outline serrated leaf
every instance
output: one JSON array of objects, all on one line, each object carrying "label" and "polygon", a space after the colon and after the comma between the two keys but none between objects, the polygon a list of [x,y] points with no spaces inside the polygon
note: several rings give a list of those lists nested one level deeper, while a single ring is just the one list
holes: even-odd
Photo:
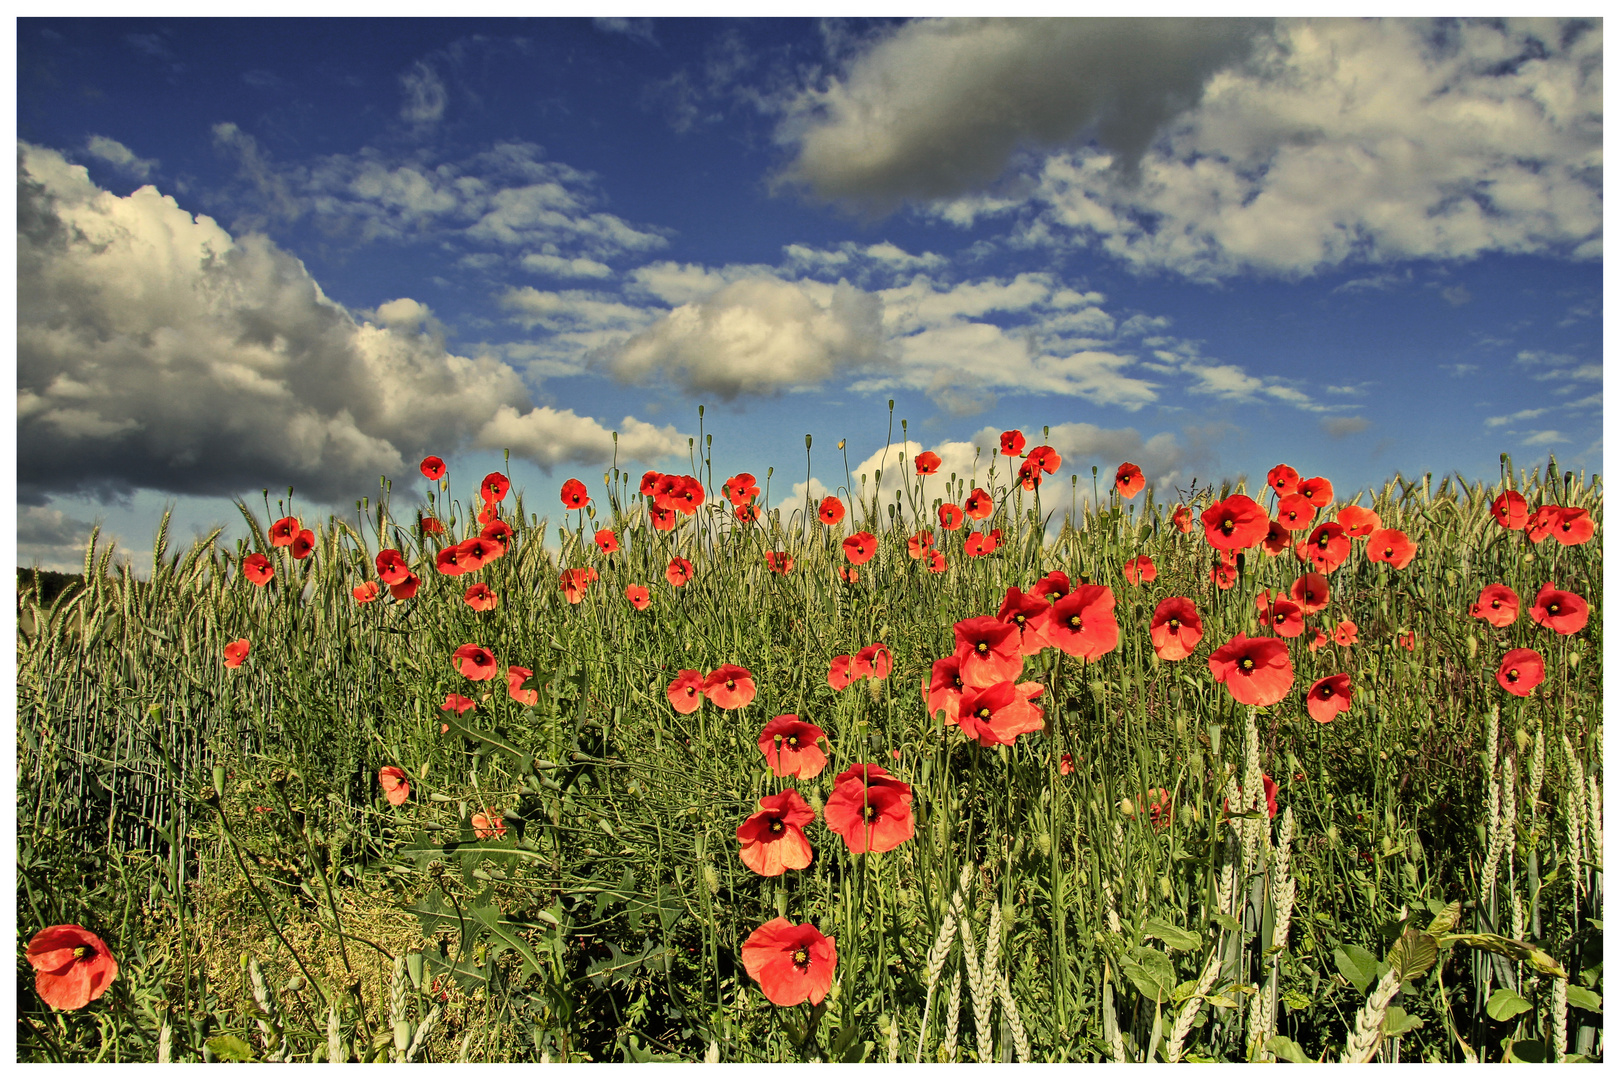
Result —
[{"label": "serrated leaf", "polygon": [[1433,935],[1413,929],[1403,934],[1391,949],[1386,962],[1396,970],[1399,978],[1404,982],[1420,977],[1432,967],[1438,956],[1437,940]]},{"label": "serrated leaf", "polygon": [[1157,918],[1148,918],[1142,926],[1143,937],[1160,939],[1170,950],[1191,951],[1198,948],[1202,942],[1202,936]]},{"label": "serrated leaf", "polygon": [[1269,1039],[1265,1048],[1280,1059],[1299,1064],[1306,1064],[1311,1061],[1305,1056],[1301,1047],[1291,1039],[1285,1036],[1278,1035]]},{"label": "serrated leaf", "polygon": [[1487,1003],[1486,1012],[1494,1020],[1505,1021],[1530,1009],[1530,1003],[1509,988],[1500,988],[1493,993]]},{"label": "serrated leaf", "polygon": [[1133,949],[1133,960],[1124,961],[1123,971],[1143,997],[1157,1001],[1167,1000],[1175,980],[1173,967],[1165,954],[1149,948]]},{"label": "serrated leaf", "polygon": [[1408,1014],[1405,1010],[1398,1006],[1389,1006],[1385,1016],[1383,1027],[1383,1034],[1387,1036],[1397,1036],[1422,1026],[1423,1022],[1422,1018]]},{"label": "serrated leaf", "polygon": [[1461,909],[1461,901],[1454,901],[1438,912],[1427,928],[1428,933],[1438,935],[1449,933],[1454,929],[1460,919]]},{"label": "serrated leaf", "polygon": [[1600,1015],[1602,1011],[1602,1001],[1599,995],[1583,987],[1572,985],[1567,988],[1567,1001],[1569,1005]]},{"label": "serrated leaf", "polygon": [[227,1061],[242,1062],[254,1061],[254,1052],[247,1042],[236,1036],[227,1034],[215,1036],[204,1043],[216,1058]]},{"label": "serrated leaf", "polygon": [[1204,1000],[1208,1004],[1212,1006],[1231,1009],[1237,1009],[1241,1007],[1238,1001],[1231,997],[1224,994],[1211,994],[1205,996]]},{"label": "serrated leaf", "polygon": [[1348,944],[1334,949],[1334,960],[1337,970],[1362,994],[1366,993],[1377,973],[1378,961],[1370,952],[1357,946]]}]

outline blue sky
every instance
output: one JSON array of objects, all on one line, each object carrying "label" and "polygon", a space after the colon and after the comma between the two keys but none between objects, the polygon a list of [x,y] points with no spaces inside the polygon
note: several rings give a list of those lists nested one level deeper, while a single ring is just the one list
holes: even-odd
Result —
[{"label": "blue sky", "polygon": [[717,478],[774,465],[772,505],[803,499],[805,433],[814,435],[812,495],[843,483],[842,438],[856,475],[882,457],[891,397],[914,442],[965,474],[1005,427],[1050,434],[1067,474],[1134,460],[1161,489],[1263,473],[1282,460],[1347,492],[1428,471],[1494,479],[1499,455],[1601,471],[1601,25],[1580,22],[593,20],[22,20],[17,23],[19,564],[76,567],[93,521],[143,565],[162,507],[175,506],[177,539],[236,518],[231,499],[294,486],[303,514],[347,510],[385,474],[412,491],[425,453],[445,456],[462,492],[511,451],[513,481],[542,514],[570,475],[599,492],[616,430],[621,467],[684,472],[701,402]]}]

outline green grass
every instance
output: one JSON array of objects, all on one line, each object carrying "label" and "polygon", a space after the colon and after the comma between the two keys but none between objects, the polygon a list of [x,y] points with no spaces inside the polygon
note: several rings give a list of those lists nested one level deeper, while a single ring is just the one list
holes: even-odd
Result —
[{"label": "green grass", "polygon": [[[711,502],[670,534],[646,526],[634,477],[615,471],[590,486],[594,512],[541,520],[512,492],[501,515],[519,532],[509,553],[470,576],[440,576],[411,509],[365,503],[358,528],[329,519],[303,562],[264,541],[272,511],[243,509],[251,538],[232,552],[208,540],[174,553],[159,532],[150,582],[106,574],[110,551],[89,549],[83,588],[46,604],[24,583],[18,682],[18,1058],[25,1060],[156,1060],[234,1057],[471,1060],[914,1060],[1241,1060],[1374,1053],[1389,1061],[1601,1056],[1601,711],[1601,488],[1549,467],[1505,477],[1531,501],[1588,508],[1600,536],[1576,548],[1508,533],[1487,512],[1502,484],[1400,479],[1361,500],[1419,544],[1416,560],[1398,572],[1356,551],[1331,577],[1333,601],[1308,626],[1358,625],[1354,647],[1290,645],[1296,683],[1284,702],[1251,713],[1210,678],[1209,652],[1255,624],[1254,594],[1288,587],[1305,565],[1250,550],[1237,588],[1215,589],[1208,543],[1169,524],[1177,501],[1206,506],[1226,491],[1079,500],[1077,490],[1006,491],[1005,471],[954,482],[958,503],[976,483],[994,491],[1004,546],[990,557],[965,557],[961,532],[932,531],[949,569],[936,575],[905,552],[912,521],[935,521],[910,478],[851,510],[836,530],[788,513],[742,527],[716,502],[723,479],[696,468]],[[919,688],[961,619],[996,613],[1005,592],[1057,568],[1113,589],[1121,644],[1092,664],[1048,650],[1025,661],[1048,726],[1008,747],[981,748],[927,715]],[[819,812],[839,771],[859,761],[880,763],[914,787],[915,837],[890,853],[856,856],[817,818],[812,867],[765,880],[740,864],[734,832],[763,796],[794,785]],[[823,1006],[773,1007],[741,968],[741,941],[778,914],[837,937],[838,971]],[[35,998],[23,947],[41,926],[78,922],[107,939],[122,967],[110,993],[76,1013],[55,1014]],[[793,712],[828,732],[830,765],[809,782],[773,778],[754,742],[766,721]],[[745,709],[676,715],[663,692],[678,670],[747,666],[760,691]],[[451,652],[470,641],[535,672],[541,700],[531,709],[451,668]],[[1204,618],[1204,640],[1186,661],[1159,661],[1146,632],[1155,603],[1190,596]],[[414,600],[353,601],[379,547],[401,548],[423,580]],[[1591,622],[1567,638],[1530,622],[1527,608],[1545,580],[1588,599]],[[882,640],[895,658],[889,678],[830,689],[828,661]],[[1317,677],[1349,672],[1354,706],[1327,726],[1306,717],[1301,694]],[[1548,678],[1529,698],[1506,695],[1492,676],[1513,647],[1540,649]],[[1466,614],[1482,585],[1511,585],[1525,612],[1501,631]],[[839,579],[841,533],[866,528],[881,544],[853,585]],[[469,507],[434,487],[420,506],[466,536],[477,497]],[[411,798],[398,809],[382,800],[376,772],[389,764],[410,774]],[[1161,786],[1173,794],[1165,828],[1122,810]],[[247,551],[271,552],[278,573],[262,590],[234,570]],[[563,600],[559,570],[590,565],[600,574],[578,606]],[[1277,820],[1251,809],[1261,770],[1279,781]],[[505,837],[475,840],[470,816],[489,807],[504,815]],[[479,701],[447,734],[439,705],[451,691]],[[478,579],[500,596],[494,611],[475,613],[460,597]],[[1132,588],[1120,566],[1149,553],[1158,579]],[[662,571],[676,553],[696,565],[693,581],[672,589]],[[245,636],[253,647],[241,669],[222,668],[224,645]],[[625,546],[610,558],[591,543],[607,525]],[[653,590],[645,613],[625,601],[630,582]],[[770,550],[794,555],[789,575],[766,570]],[[1452,936],[1431,921],[1460,901]]]}]

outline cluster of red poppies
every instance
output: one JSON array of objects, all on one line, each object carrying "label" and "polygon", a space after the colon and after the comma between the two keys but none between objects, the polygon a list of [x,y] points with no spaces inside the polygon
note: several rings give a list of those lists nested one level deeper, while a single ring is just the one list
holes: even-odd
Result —
[{"label": "cluster of red poppies", "polygon": [[706,698],[720,708],[727,710],[741,709],[754,699],[757,687],[749,670],[734,664],[725,664],[706,675],[694,669],[681,669],[666,689],[666,696],[675,710],[684,715],[696,712]]},{"label": "cluster of red poppies", "polygon": [[643,475],[639,487],[640,494],[651,500],[648,506],[648,516],[655,528],[661,531],[673,530],[681,515],[692,515],[704,501],[704,488],[695,477],[688,475],[675,476],[649,471]]},{"label": "cluster of red poppies", "polygon": [[853,656],[847,654],[835,656],[830,663],[827,679],[828,685],[835,690],[843,690],[857,680],[868,677],[880,680],[886,678],[892,667],[892,657],[886,645],[880,642],[866,646]]},{"label": "cluster of red poppies", "polygon": [[1492,515],[1502,527],[1515,531],[1523,530],[1533,542],[1539,543],[1550,536],[1566,546],[1574,546],[1586,543],[1594,536],[1595,524],[1585,509],[1548,504],[1540,506],[1532,513],[1524,496],[1514,490],[1506,490],[1493,501],[1491,508]]}]

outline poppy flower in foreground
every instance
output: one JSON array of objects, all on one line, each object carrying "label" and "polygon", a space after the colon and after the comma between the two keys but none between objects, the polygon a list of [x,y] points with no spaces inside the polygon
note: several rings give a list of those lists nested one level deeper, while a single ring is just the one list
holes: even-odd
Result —
[{"label": "poppy flower in foreground", "polygon": [[1317,613],[1326,607],[1330,599],[1330,588],[1327,580],[1323,575],[1315,573],[1306,573],[1297,579],[1290,588],[1289,597],[1299,605],[1304,614],[1309,615]]},{"label": "poppy flower in foreground", "polygon": [[944,573],[947,568],[947,562],[942,552],[935,550],[929,551],[924,561],[929,572],[939,574]]},{"label": "poppy flower in foreground", "polygon": [[1330,481],[1322,477],[1316,477],[1308,479],[1301,480],[1297,486],[1297,492],[1305,497],[1316,507],[1320,508],[1325,507],[1333,501],[1333,489]]},{"label": "poppy flower in foreground", "polygon": [[1503,689],[1516,696],[1528,697],[1532,690],[1543,681],[1545,674],[1545,664],[1539,652],[1531,649],[1520,648],[1509,651],[1504,657],[1496,674],[1496,679]]},{"label": "poppy flower in foreground", "polygon": [[498,602],[498,595],[485,583],[479,582],[469,587],[464,594],[464,602],[475,611],[486,611],[494,609]]},{"label": "poppy flower in foreground", "polygon": [[1260,542],[1261,549],[1267,557],[1279,555],[1293,547],[1290,532],[1279,522],[1274,520],[1269,523],[1267,535]]},{"label": "poppy flower in foreground", "polygon": [[827,762],[827,757],[817,744],[825,737],[825,733],[817,726],[801,720],[794,714],[786,714],[775,718],[766,725],[758,739],[758,746],[774,776],[807,780],[821,774]]},{"label": "poppy flower in foreground", "polygon": [[439,550],[436,555],[435,566],[439,573],[449,576],[458,576],[467,572],[471,568],[463,562],[465,557],[461,547],[458,543]]},{"label": "poppy flower in foreground", "polygon": [[481,534],[469,538],[458,545],[457,563],[466,571],[477,570],[505,554],[504,545]]},{"label": "poppy flower in foreground", "polygon": [[1067,595],[1071,590],[1071,584],[1067,574],[1060,570],[1053,570],[1040,579],[1030,591],[1033,595],[1043,598],[1050,602]]},{"label": "poppy flower in foreground", "polygon": [[432,481],[442,480],[446,473],[446,464],[440,457],[430,455],[422,460],[420,464],[420,470],[423,476]]},{"label": "poppy flower in foreground", "polygon": [[841,500],[834,496],[827,496],[821,502],[818,509],[818,520],[825,525],[834,525],[840,523],[845,516],[845,508]]},{"label": "poppy flower in foreground", "polygon": [[1065,753],[1061,755],[1059,763],[1059,769],[1060,775],[1067,776],[1073,773],[1074,767],[1073,755],[1069,753]]},{"label": "poppy flower in foreground", "polygon": [[1203,636],[1202,622],[1192,601],[1182,595],[1164,598],[1156,607],[1150,621],[1150,636],[1156,655],[1164,660],[1173,661],[1184,659],[1191,654]]},{"label": "poppy flower in foreground", "polygon": [[955,643],[954,653],[961,659],[960,671],[964,682],[970,686],[986,686],[1016,678],[1024,666],[1020,651],[1020,631],[1016,625],[987,615],[957,622],[954,627]]},{"label": "poppy flower in foreground", "polygon": [[405,578],[410,572],[408,564],[400,550],[388,548],[379,552],[374,560],[379,577],[383,583],[391,585]]},{"label": "poppy flower in foreground", "polygon": [[989,494],[981,488],[975,488],[963,502],[963,510],[968,518],[976,521],[985,519],[993,513],[993,502]]},{"label": "poppy flower in foreground", "polygon": [[302,529],[294,538],[289,548],[290,555],[296,560],[301,560],[307,558],[312,554],[315,544],[315,537],[313,531],[309,529]]},{"label": "poppy flower in foreground", "polygon": [[941,464],[941,459],[938,454],[931,451],[925,451],[916,456],[915,461],[916,475],[921,476],[935,475]]},{"label": "poppy flower in foreground", "polygon": [[744,865],[762,876],[771,877],[778,876],[790,869],[803,869],[809,866],[813,857],[813,850],[802,829],[814,820],[815,813],[796,790],[790,788],[777,795],[762,797],[759,801],[760,810],[747,818],[736,830],[736,836],[741,846],[739,854]]},{"label": "poppy flower in foreground", "polygon": [[1530,519],[1527,501],[1518,491],[1505,490],[1492,501],[1490,512],[1499,525],[1510,530],[1523,530]]},{"label": "poppy flower in foreground", "polygon": [[827,683],[833,690],[840,691],[848,687],[857,677],[853,657],[847,654],[842,654],[832,658],[827,675]]},{"label": "poppy flower in foreground", "polygon": [[586,487],[578,478],[570,478],[561,486],[560,497],[563,504],[567,509],[581,509],[590,501]]},{"label": "poppy flower in foreground", "polygon": [[452,661],[459,673],[472,681],[482,681],[494,678],[497,673],[497,663],[492,653],[480,645],[469,643],[461,646],[452,653]]},{"label": "poppy flower in foreground", "polygon": [[1275,638],[1250,638],[1240,632],[1210,655],[1209,667],[1216,682],[1225,684],[1235,700],[1242,704],[1262,707],[1276,704],[1286,696],[1295,679],[1286,644]]},{"label": "poppy flower in foreground", "polygon": [[796,562],[791,555],[784,551],[772,551],[765,554],[765,564],[771,571],[784,575],[792,571]]},{"label": "poppy flower in foreground", "polygon": [[1124,565],[1123,571],[1126,581],[1134,586],[1144,583],[1149,583],[1155,580],[1157,574],[1156,567],[1151,558],[1145,554],[1128,560]]},{"label": "poppy flower in foreground", "polygon": [[1300,561],[1308,563],[1324,574],[1333,572],[1348,558],[1352,545],[1342,526],[1334,522],[1323,522],[1315,527],[1307,539],[1296,546],[1296,554]]},{"label": "poppy flower in foreground", "polygon": [[885,644],[878,642],[867,646],[859,651],[854,658],[855,669],[862,675],[879,680],[885,679],[892,669],[892,655]]},{"label": "poppy flower in foreground", "polygon": [[229,668],[238,668],[246,658],[250,649],[250,642],[244,638],[231,642],[224,647],[224,667]]},{"label": "poppy flower in foreground", "polygon": [[533,670],[524,667],[513,665],[508,667],[507,676],[508,691],[509,697],[523,705],[532,706],[538,703],[538,691],[534,689],[525,690],[521,689],[523,683],[533,676]]},{"label": "poppy flower in foreground", "polygon": [[1589,612],[1587,603],[1577,594],[1555,589],[1551,583],[1545,583],[1538,593],[1529,614],[1535,623],[1566,635],[1576,633],[1587,624]]},{"label": "poppy flower in foreground", "polygon": [[1595,525],[1585,508],[1560,508],[1559,516],[1552,530],[1553,539],[1566,546],[1578,546],[1592,539],[1595,532]]},{"label": "poppy flower in foreground", "polygon": [[413,573],[408,573],[404,579],[389,586],[390,593],[396,600],[404,600],[413,598],[416,594],[420,585],[420,578]]},{"label": "poppy flower in foreground", "polygon": [[703,675],[694,669],[682,669],[666,689],[666,695],[672,706],[679,713],[684,715],[694,713],[701,707],[703,700]]},{"label": "poppy flower in foreground", "polygon": [[1004,456],[1015,457],[1021,455],[1026,444],[1025,438],[1021,432],[1016,430],[1008,430],[1000,434],[1000,451]]},{"label": "poppy flower in foreground", "polygon": [[865,564],[875,555],[877,548],[876,538],[872,534],[863,531],[853,534],[845,539],[842,544],[842,548],[849,563],[857,566]]},{"label": "poppy flower in foreground", "polygon": [[1262,625],[1273,630],[1281,637],[1288,638],[1299,636],[1304,630],[1303,613],[1299,605],[1281,595],[1271,596],[1266,589],[1256,597],[1256,604]]},{"label": "poppy flower in foreground", "polygon": [[1348,674],[1337,674],[1317,680],[1307,692],[1306,704],[1309,715],[1320,724],[1330,723],[1338,714],[1349,710],[1351,701],[1350,679]]},{"label": "poppy flower in foreground", "polygon": [[1171,517],[1172,524],[1183,534],[1191,532],[1194,527],[1190,508],[1184,505],[1178,505]]},{"label": "poppy flower in foreground", "polygon": [[257,586],[265,586],[274,576],[274,568],[266,555],[255,551],[243,558],[240,564],[241,573],[252,583]]},{"label": "poppy flower in foreground", "polygon": [[476,520],[481,527],[487,526],[498,520],[498,512],[495,502],[484,502],[476,515]]},{"label": "poppy flower in foreground", "polygon": [[1114,612],[1115,598],[1109,587],[1093,584],[1083,584],[1053,605],[1046,626],[1046,634],[1049,640],[1067,655],[1096,660],[1118,646],[1120,633]]},{"label": "poppy flower in foreground", "polygon": [[658,485],[664,475],[654,470],[648,470],[642,477],[638,489],[640,494],[647,497],[656,497]]},{"label": "poppy flower in foreground", "polygon": [[728,710],[744,708],[755,697],[756,688],[750,671],[738,665],[726,664],[709,673],[703,681],[702,691],[716,706]]},{"label": "poppy flower in foreground", "polygon": [[498,472],[491,472],[483,479],[480,489],[480,493],[484,502],[492,504],[501,502],[509,491],[510,485],[507,477]]},{"label": "poppy flower in foreground", "polygon": [[380,594],[381,589],[377,581],[369,581],[353,588],[352,593],[357,603],[368,603],[376,599]]},{"label": "poppy flower in foreground", "polygon": [[644,585],[632,584],[626,588],[626,597],[636,610],[644,610],[650,605],[650,592]]},{"label": "poppy flower in foreground", "polygon": [[1271,469],[1267,475],[1267,482],[1279,498],[1291,495],[1295,493],[1301,478],[1297,470],[1286,464],[1279,464]]},{"label": "poppy flower in foreground", "polygon": [[958,706],[958,722],[964,734],[985,746],[1012,745],[1019,734],[1041,730],[1044,726],[1044,711],[1029,703],[1045,689],[1037,682],[1014,683],[1006,681],[981,689],[965,688]]},{"label": "poppy flower in foreground", "polygon": [[1381,527],[1381,520],[1378,514],[1370,509],[1351,504],[1341,508],[1337,516],[1337,521],[1344,529],[1346,535],[1354,538],[1365,537]]},{"label": "poppy flower in foreground", "polygon": [[1220,551],[1235,551],[1253,546],[1265,536],[1269,527],[1270,519],[1254,500],[1243,494],[1234,494],[1204,511],[1200,518],[1204,526],[1206,541]]},{"label": "poppy flower in foreground", "polygon": [[1296,493],[1284,497],[1278,502],[1276,522],[1289,531],[1303,531],[1310,528],[1317,509],[1302,495]]},{"label": "poppy flower in foreground", "polygon": [[962,508],[952,503],[943,503],[938,510],[938,517],[941,527],[947,531],[956,531],[962,527],[965,520]]},{"label": "poppy flower in foreground", "polygon": [[726,481],[722,487],[722,495],[738,507],[748,504],[761,493],[756,480],[752,474],[744,472],[736,475]]},{"label": "poppy flower in foreground", "polygon": [[879,765],[858,763],[835,778],[834,790],[824,806],[823,815],[828,828],[842,837],[853,854],[886,852],[913,837],[914,821],[911,805],[913,796],[911,786],[891,776]]},{"label": "poppy flower in foreground", "polygon": [[598,579],[598,575],[594,567],[566,569],[560,573],[559,586],[570,605],[582,603],[590,584]]},{"label": "poppy flower in foreground", "polygon": [[27,960],[35,970],[35,989],[40,999],[54,1009],[66,1011],[82,1008],[105,993],[118,973],[118,965],[105,942],[95,934],[76,924],[60,924],[42,929],[30,939],[26,951]]},{"label": "poppy flower in foreground", "polygon": [[987,536],[978,532],[970,532],[964,541],[964,553],[970,557],[974,557],[991,554],[996,548],[995,542]]},{"label": "poppy flower in foreground", "polygon": [[1062,459],[1060,454],[1050,446],[1044,445],[1033,448],[1029,453],[1026,459],[1026,463],[1030,463],[1038,467],[1047,474],[1055,474],[1061,464]]},{"label": "poppy flower in foreground", "polygon": [[819,1006],[830,990],[837,963],[836,938],[824,936],[812,923],[795,925],[780,917],[768,922],[753,932],[742,944],[741,953],[744,967],[749,976],[759,983],[766,998],[778,1006],[793,1006],[806,1001]]},{"label": "poppy flower in foreground", "polygon": [[761,511],[758,505],[750,503],[735,506],[733,513],[737,521],[743,524],[750,524],[758,521],[761,515]]},{"label": "poppy flower in foreground", "polygon": [[690,581],[694,572],[692,564],[687,559],[676,557],[671,560],[666,569],[665,575],[670,584],[675,587],[680,587]]},{"label": "poppy flower in foreground", "polygon": [[1053,645],[1045,630],[1050,617],[1051,604],[1033,591],[1027,595],[1015,587],[1009,587],[1002,604],[995,616],[998,620],[1009,623],[1017,627],[1020,633],[1019,653],[1023,656],[1032,656]]},{"label": "poppy flower in foreground", "polygon": [[615,533],[609,528],[603,528],[595,533],[594,540],[599,549],[608,554],[615,553],[620,550],[620,544]]},{"label": "poppy flower in foreground", "polygon": [[379,770],[378,781],[383,790],[386,801],[396,807],[402,805],[408,800],[411,786],[404,771],[396,766],[385,766]]},{"label": "poppy flower in foreground", "polygon": [[655,529],[661,531],[672,531],[678,523],[679,518],[676,512],[672,507],[664,506],[655,506],[648,511],[648,516]]},{"label": "poppy flower in foreground", "polygon": [[1394,529],[1379,528],[1372,531],[1367,540],[1367,556],[1370,562],[1386,562],[1396,569],[1403,569],[1411,562],[1417,550],[1416,544],[1408,538],[1404,532]]},{"label": "poppy flower in foreground", "polygon": [[298,518],[289,516],[280,519],[270,526],[267,534],[271,547],[284,547],[292,544],[300,529],[300,524]]},{"label": "poppy flower in foreground", "polygon": [[1128,499],[1133,497],[1145,487],[1145,478],[1140,468],[1131,462],[1123,462],[1116,471],[1115,484],[1116,488],[1122,498]]},{"label": "poppy flower in foreground", "polygon": [[476,703],[470,699],[454,693],[448,693],[445,702],[439,707],[444,711],[452,711],[459,715],[476,707]]},{"label": "poppy flower in foreground", "polygon": [[1017,473],[1017,478],[1020,485],[1025,491],[1033,491],[1038,487],[1042,480],[1041,472],[1037,462],[1032,458],[1025,460],[1020,466]]},{"label": "poppy flower in foreground", "polygon": [[441,535],[445,533],[445,526],[434,517],[422,514],[419,518],[419,530],[426,535]]},{"label": "poppy flower in foreground", "polygon": [[1542,505],[1530,516],[1525,526],[1526,535],[1533,542],[1539,544],[1551,535],[1558,522],[1560,514],[1563,508],[1555,505]]},{"label": "poppy flower in foreground", "polygon": [[473,828],[475,838],[482,839],[501,838],[506,834],[506,828],[502,816],[491,809],[486,808],[483,812],[473,814],[470,821]]},{"label": "poppy flower in foreground", "polygon": [[959,706],[965,685],[960,673],[960,656],[953,655],[934,662],[931,667],[930,678],[922,684],[922,691],[929,717],[944,709],[946,727],[958,724]]},{"label": "poppy flower in foreground", "polygon": [[915,560],[925,557],[932,548],[933,540],[933,533],[929,530],[922,530],[908,538],[907,543],[908,555]]}]

